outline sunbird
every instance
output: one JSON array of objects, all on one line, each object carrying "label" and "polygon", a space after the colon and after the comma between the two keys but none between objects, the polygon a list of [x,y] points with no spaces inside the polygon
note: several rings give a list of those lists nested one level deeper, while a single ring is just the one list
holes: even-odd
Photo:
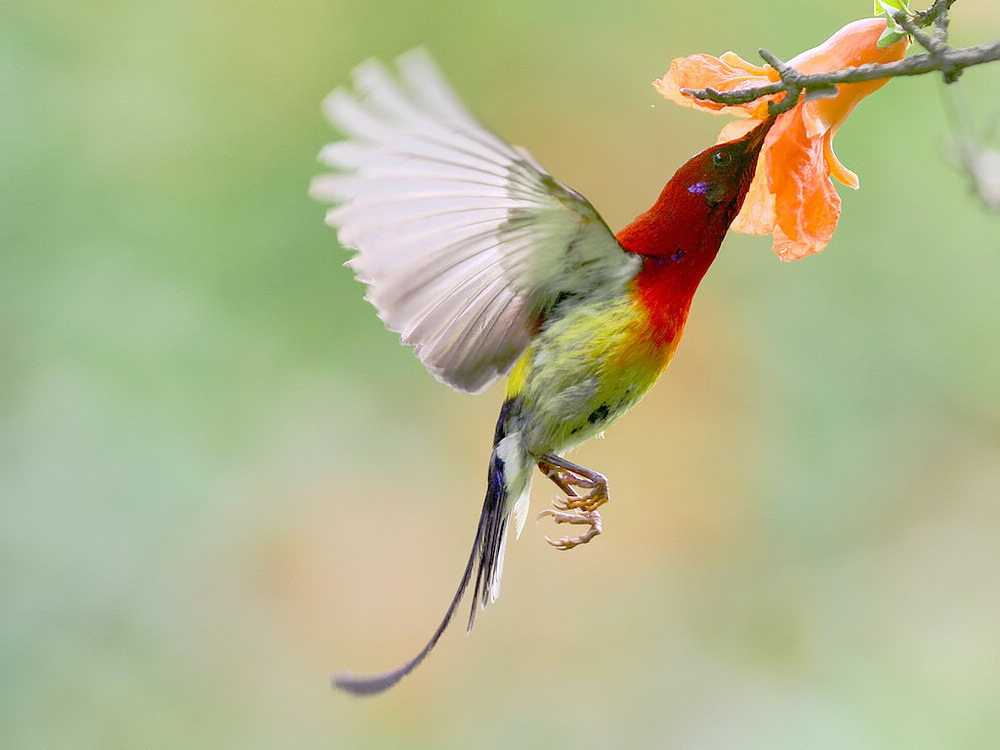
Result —
[{"label": "sunbird", "polygon": [[343,246],[357,252],[347,263],[367,286],[367,296],[388,328],[399,333],[433,375],[456,390],[477,393],[507,374],[506,394],[497,423],[488,469],[486,494],[470,555],[456,593],[438,627],[420,653],[395,670],[372,676],[343,675],[333,679],[336,687],[363,696],[387,690],[421,663],[442,636],[473,579],[475,583],[467,630],[472,630],[476,611],[497,599],[509,525],[519,534],[527,516],[529,491],[535,466],[566,495],[542,514],[586,529],[580,536],[547,541],[565,551],[601,533],[599,507],[609,499],[605,476],[564,459],[565,452],[604,431],[640,400],[668,365],[678,345],[696,288],[710,266],[747,193],[764,139],[775,118],[768,118],[742,138],[710,147],[680,166],[652,207],[615,235],[586,197],[554,179],[525,149],[508,144],[477,121],[456,96],[425,51],[418,49],[399,57],[395,74],[373,59],[354,70],[354,91],[339,87],[323,103],[329,121],[347,137],[324,147],[319,160],[336,171],[314,179],[312,196],[335,204],[325,216]]}]

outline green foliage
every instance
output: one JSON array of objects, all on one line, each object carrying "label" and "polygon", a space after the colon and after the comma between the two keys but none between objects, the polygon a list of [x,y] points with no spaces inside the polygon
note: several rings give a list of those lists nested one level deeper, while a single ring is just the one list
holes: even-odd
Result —
[{"label": "green foliage", "polygon": [[901,13],[911,18],[914,14],[909,7],[906,0],[875,0],[875,14],[886,18],[887,27],[877,42],[880,47],[887,47],[905,38],[909,35],[896,19],[897,14]]}]

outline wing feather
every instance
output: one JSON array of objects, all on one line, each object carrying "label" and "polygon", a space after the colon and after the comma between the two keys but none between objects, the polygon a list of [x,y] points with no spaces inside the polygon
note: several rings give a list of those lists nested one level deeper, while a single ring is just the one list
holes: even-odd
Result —
[{"label": "wing feather", "polygon": [[592,294],[629,280],[638,269],[638,259],[625,253],[597,212],[581,195],[554,180],[526,151],[504,142],[480,124],[458,100],[425,51],[418,49],[398,58],[396,76],[374,60],[356,68],[353,91],[338,88],[323,102],[328,119],[348,137],[323,147],[319,160],[335,171],[315,178],[310,193],[335,205],[326,214],[327,223],[337,228],[339,243],[358,252],[348,263],[369,287],[367,295],[388,328],[397,332],[436,377],[460,390],[479,392],[511,368],[544,314],[563,293]]}]

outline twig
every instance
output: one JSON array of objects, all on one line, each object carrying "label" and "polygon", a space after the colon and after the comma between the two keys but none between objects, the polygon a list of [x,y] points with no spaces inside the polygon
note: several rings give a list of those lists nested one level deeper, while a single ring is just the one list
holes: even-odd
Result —
[{"label": "twig", "polygon": [[956,0],[935,0],[934,5],[927,9],[915,13],[913,17],[913,21],[918,27],[923,28],[932,24],[947,26],[947,12]]},{"label": "twig", "polygon": [[[703,89],[682,89],[683,93],[695,98],[726,105],[741,105],[768,96],[784,93],[785,97],[768,103],[769,114],[779,114],[793,107],[804,92],[807,98],[835,95],[835,85],[842,83],[852,83],[893,77],[919,75],[936,71],[941,73],[946,84],[955,83],[964,68],[1000,59],[1000,40],[964,48],[954,48],[947,43],[948,10],[956,0],[935,0],[930,8],[909,15],[901,11],[888,10],[893,20],[925,50],[927,54],[915,55],[902,60],[884,64],[872,63],[825,73],[803,74],[788,65],[766,49],[759,49],[760,56],[773,67],[780,77],[779,81],[745,89],[723,92],[710,87]],[[931,25],[935,27],[930,34],[921,30]]]},{"label": "twig", "polygon": [[[944,18],[943,24],[947,24],[946,7],[942,6],[935,18],[935,31],[931,36],[924,32],[903,12],[892,13],[893,18],[916,42],[922,46],[938,65],[946,84],[953,83],[960,76],[960,71],[954,68],[947,60],[947,54],[955,49],[947,44],[946,27],[938,24]],[[937,2],[934,7],[938,7]]]},{"label": "twig", "polygon": [[[993,61],[1000,60],[1000,39],[991,42],[964,48],[949,48],[938,55],[922,54],[891,63],[870,63],[826,73],[802,74],[783,64],[782,80],[768,84],[734,91],[722,92],[709,87],[703,90],[682,89],[682,92],[692,97],[726,105],[745,104],[763,97],[786,92],[790,94],[781,101],[770,103],[769,108],[775,114],[788,109],[796,103],[801,92],[843,83],[852,83],[893,77],[919,75],[942,70],[942,65],[957,76],[958,72],[965,68]],[[764,60],[779,60],[771,53],[763,48],[759,53]],[[790,101],[786,107],[785,100]]]}]

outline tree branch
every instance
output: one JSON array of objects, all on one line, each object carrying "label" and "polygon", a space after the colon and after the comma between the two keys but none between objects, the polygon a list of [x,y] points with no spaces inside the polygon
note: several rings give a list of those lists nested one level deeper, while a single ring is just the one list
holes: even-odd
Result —
[{"label": "tree branch", "polygon": [[[967,48],[954,48],[947,44],[948,9],[955,0],[936,0],[931,8],[911,15],[898,11],[892,13],[893,20],[927,52],[890,63],[872,63],[825,73],[803,74],[792,68],[766,49],[759,49],[760,56],[777,71],[780,81],[733,91],[722,92],[710,87],[703,89],[681,89],[682,93],[695,98],[725,105],[741,105],[765,97],[785,93],[784,97],[768,104],[770,114],[779,114],[792,108],[804,92],[807,98],[831,96],[835,94],[837,84],[940,72],[946,84],[955,82],[964,68],[1000,60],[1000,39]],[[935,28],[930,34],[921,30],[931,25]]]},{"label": "tree branch", "polygon": [[[828,90],[830,85],[859,82],[893,77],[919,75],[931,72],[944,72],[956,75],[964,68],[993,61],[1000,60],[1000,39],[967,48],[951,48],[933,55],[929,53],[914,56],[892,63],[872,63],[831,72],[806,75],[788,67],[766,49],[760,49],[760,55],[779,72],[781,80],[773,83],[734,91],[722,92],[710,87],[705,89],[682,89],[682,92],[692,97],[726,105],[745,104],[763,97],[785,92],[790,95],[780,101],[771,103],[771,114],[778,114],[791,108],[797,101],[802,91]],[[782,63],[780,69],[774,62]]]}]

